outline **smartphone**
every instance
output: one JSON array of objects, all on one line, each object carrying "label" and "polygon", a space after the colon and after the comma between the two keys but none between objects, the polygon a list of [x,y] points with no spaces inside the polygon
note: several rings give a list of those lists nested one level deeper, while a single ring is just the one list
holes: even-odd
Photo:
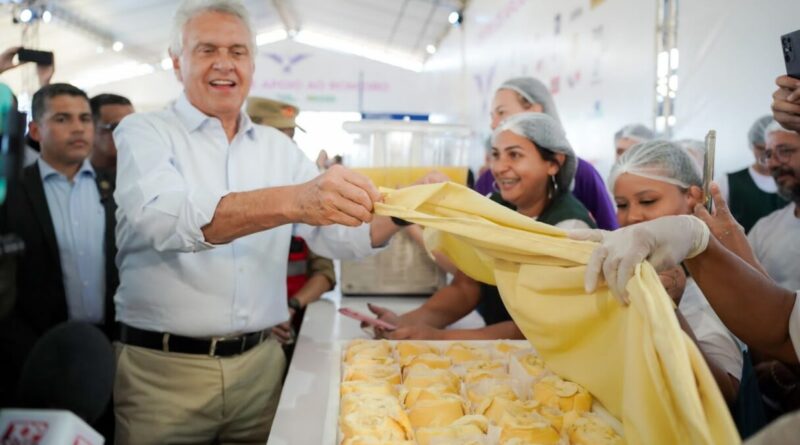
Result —
[{"label": "smartphone", "polygon": [[17,54],[19,62],[34,62],[38,65],[52,65],[54,59],[53,52],[47,51],[41,51],[22,48],[18,52]]},{"label": "smartphone", "polygon": [[345,308],[340,308],[339,313],[350,318],[366,323],[371,326],[375,327],[379,327],[386,330],[396,330],[397,326],[387,322],[351,309]]},{"label": "smartphone", "polygon": [[788,77],[789,76],[800,80],[800,30],[781,36],[782,49]]},{"label": "smartphone", "polygon": [[705,149],[703,171],[703,190],[706,208],[710,214],[712,210],[713,200],[711,196],[710,187],[713,180],[714,169],[716,134],[715,130],[710,130],[706,136],[705,141]]}]

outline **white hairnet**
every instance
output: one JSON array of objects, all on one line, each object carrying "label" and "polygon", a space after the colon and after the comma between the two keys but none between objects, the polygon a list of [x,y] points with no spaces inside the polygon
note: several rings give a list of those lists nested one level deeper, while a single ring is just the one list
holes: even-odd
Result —
[{"label": "white hairnet", "polygon": [[541,105],[543,109],[543,113],[548,115],[560,124],[561,121],[551,94],[546,86],[540,81],[531,77],[520,77],[506,80],[498,89],[506,89],[514,91],[521,95],[525,99],[532,104],[537,104]]},{"label": "white hairnet", "polygon": [[772,115],[764,115],[756,120],[749,129],[748,134],[748,140],[751,147],[757,144],[761,145],[765,144],[766,134],[765,130],[774,120]]},{"label": "white hairnet", "polygon": [[654,132],[644,125],[636,123],[637,124],[627,124],[615,133],[614,138],[615,143],[624,138],[632,139],[638,142],[643,142],[653,140],[655,137]]},{"label": "white hairnet", "polygon": [[565,161],[555,176],[556,183],[559,191],[568,191],[575,174],[577,163],[575,154],[565,135],[564,131],[559,122],[549,115],[542,113],[525,112],[513,115],[501,122],[492,135],[492,143],[502,131],[510,131],[531,141],[539,148],[549,150],[555,153],[565,153]]},{"label": "white hairnet", "polygon": [[682,139],[675,142],[678,144],[690,155],[695,162],[698,169],[702,173],[705,162],[706,147],[704,142],[696,139]]},{"label": "white hairnet", "polygon": [[702,177],[697,165],[689,154],[678,144],[674,142],[658,140],[636,144],[619,158],[612,168],[608,181],[609,187],[613,192],[616,181],[621,174],[628,173],[671,184],[684,188],[688,188],[693,185],[702,186]]}]

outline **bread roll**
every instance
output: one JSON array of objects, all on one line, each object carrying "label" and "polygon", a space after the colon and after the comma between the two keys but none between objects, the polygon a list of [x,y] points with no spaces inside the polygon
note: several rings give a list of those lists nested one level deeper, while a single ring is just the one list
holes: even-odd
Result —
[{"label": "bread roll", "polygon": [[570,439],[572,445],[621,445],[624,443],[621,437],[616,433],[612,427],[595,414],[571,412],[564,415],[564,428]]},{"label": "bread roll", "polygon": [[425,427],[417,429],[415,432],[417,442],[421,445],[446,444],[450,445],[474,443],[479,444],[483,444],[485,435],[488,429],[488,421],[485,417],[472,415],[462,417],[451,424],[443,427]]},{"label": "bread roll", "polygon": [[551,406],[559,408],[563,412],[573,411],[586,412],[591,409],[592,402],[592,398],[586,389],[575,383],[563,380],[556,376],[548,376],[543,378],[534,384],[534,399],[547,406]]},{"label": "bread roll", "polygon": [[345,363],[351,363],[355,357],[391,358],[393,350],[391,345],[388,341],[382,340],[378,341],[372,340],[353,340],[348,346],[345,352]]},{"label": "bread roll", "polygon": [[343,396],[346,394],[354,393],[367,394],[378,394],[389,395],[394,397],[398,397],[398,391],[396,386],[384,380],[356,380],[352,381],[345,381],[340,384],[340,395]]},{"label": "bread roll", "polygon": [[391,384],[398,384],[401,382],[399,366],[394,365],[355,365],[345,367],[343,381],[365,381],[380,380],[385,381]]},{"label": "bread roll", "polygon": [[443,386],[449,393],[459,393],[461,380],[452,371],[441,369],[431,369],[424,366],[415,366],[406,370],[406,374],[403,380],[403,385],[409,388],[424,388],[439,385]]},{"label": "bread roll", "polygon": [[428,353],[437,355],[441,352],[436,347],[426,342],[412,341],[398,341],[396,345],[396,350],[402,364],[405,359],[416,357],[416,356]]},{"label": "bread roll", "polygon": [[449,369],[451,366],[451,360],[447,357],[431,353],[425,353],[415,356],[410,356],[400,361],[404,369],[421,365],[433,369]]},{"label": "bread roll", "polygon": [[441,394],[440,398],[424,400],[417,400],[408,410],[408,417],[413,428],[432,427],[441,427],[449,425],[466,414],[463,400],[459,396],[452,394]]},{"label": "bread roll", "polygon": [[467,345],[463,343],[454,343],[448,347],[445,353],[446,356],[450,357],[454,364],[460,364],[473,361],[488,360],[490,357],[488,350],[482,347]]}]

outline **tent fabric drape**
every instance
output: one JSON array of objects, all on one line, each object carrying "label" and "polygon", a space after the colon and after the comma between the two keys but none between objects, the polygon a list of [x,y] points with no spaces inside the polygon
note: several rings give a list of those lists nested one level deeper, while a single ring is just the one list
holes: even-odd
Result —
[{"label": "tent fabric drape", "polygon": [[375,204],[375,214],[398,217],[425,227],[426,248],[446,253],[460,270],[475,279],[498,287],[504,303],[515,322],[554,372],[587,388],[623,425],[626,442],[634,444],[733,444],[741,442],[725,402],[697,347],[681,330],[674,312],[674,305],[662,287],[657,274],[649,263],[641,263],[627,286],[631,299],[631,306],[622,307],[604,285],[591,295],[585,292],[583,282],[585,266],[596,243],[567,239],[564,231],[512,211],[464,187],[451,183],[414,186],[397,190],[383,189],[384,202]]}]

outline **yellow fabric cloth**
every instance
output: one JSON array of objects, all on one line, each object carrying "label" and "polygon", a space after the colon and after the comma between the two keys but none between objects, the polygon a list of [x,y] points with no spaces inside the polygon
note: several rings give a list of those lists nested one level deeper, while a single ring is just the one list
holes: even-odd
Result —
[{"label": "yellow fabric cloth", "polygon": [[672,304],[652,266],[646,262],[637,267],[635,276],[627,283],[632,305],[622,308],[604,286],[590,296],[585,293],[583,282],[585,266],[596,243],[566,239],[564,231],[514,212],[464,187],[449,183],[416,186],[397,190],[384,190],[384,203],[376,204],[376,214],[399,217],[426,227],[428,249],[443,251],[465,273],[477,280],[497,285],[504,303],[515,322],[554,372],[585,387],[614,415],[623,423],[626,442],[632,444],[735,444],[741,442],[724,400],[698,349],[680,329]]}]

